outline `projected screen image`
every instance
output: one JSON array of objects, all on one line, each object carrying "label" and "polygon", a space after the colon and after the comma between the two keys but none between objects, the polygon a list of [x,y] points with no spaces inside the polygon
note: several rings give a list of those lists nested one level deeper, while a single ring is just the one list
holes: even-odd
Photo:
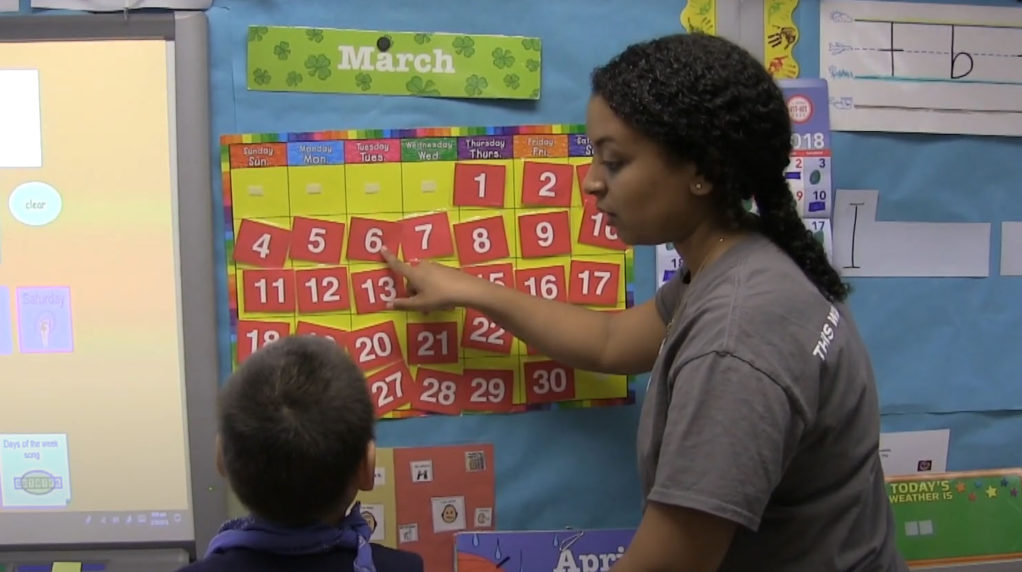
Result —
[{"label": "projected screen image", "polygon": [[172,160],[170,57],[166,41],[0,42],[0,282],[0,545],[187,540],[192,538],[179,292],[177,274],[175,195]]}]

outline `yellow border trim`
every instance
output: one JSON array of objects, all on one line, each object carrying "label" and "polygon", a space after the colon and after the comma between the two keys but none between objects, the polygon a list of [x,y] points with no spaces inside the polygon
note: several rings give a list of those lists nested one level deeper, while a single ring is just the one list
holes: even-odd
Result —
[{"label": "yellow border trim", "polygon": [[711,35],[716,35],[717,31],[716,18],[716,0],[689,0],[680,14],[680,22],[682,27],[689,33],[699,32]]},{"label": "yellow border trim", "polygon": [[793,14],[798,4],[798,0],[766,0],[764,4],[764,63],[772,76],[778,79],[789,79],[799,77],[799,66],[793,54],[793,50],[800,37],[800,33],[793,19]]}]

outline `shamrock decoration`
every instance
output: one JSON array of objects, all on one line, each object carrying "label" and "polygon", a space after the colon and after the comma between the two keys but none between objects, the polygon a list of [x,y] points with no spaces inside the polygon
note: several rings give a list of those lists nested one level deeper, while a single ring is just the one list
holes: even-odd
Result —
[{"label": "shamrock decoration", "polygon": [[253,78],[254,82],[258,85],[265,85],[269,83],[272,79],[271,75],[268,71],[261,68],[258,68],[253,71]]},{"label": "shamrock decoration", "polygon": [[476,96],[481,95],[483,91],[488,85],[487,78],[473,74],[466,79],[465,87],[465,91],[468,96]]},{"label": "shamrock decoration", "polygon": [[304,79],[301,73],[294,71],[292,71],[287,74],[286,82],[288,86],[294,87],[301,83]]},{"label": "shamrock decoration", "polygon": [[518,75],[512,73],[504,76],[503,81],[506,86],[514,91],[520,87],[520,79]]},{"label": "shamrock decoration", "polygon": [[471,37],[465,36],[459,36],[453,39],[452,45],[456,53],[464,56],[465,57],[470,57],[475,53],[474,41]]},{"label": "shamrock decoration", "polygon": [[530,71],[534,72],[538,70],[540,66],[540,61],[535,59],[526,59],[526,68]]},{"label": "shamrock decoration", "polygon": [[492,54],[494,66],[499,69],[505,68],[509,68],[514,65],[515,59],[510,50],[503,49],[498,47],[493,50]]},{"label": "shamrock decoration", "polygon": [[541,50],[541,40],[537,38],[525,38],[521,42],[524,49],[530,51],[537,51],[537,52]]},{"label": "shamrock decoration", "polygon": [[417,44],[422,45],[428,43],[432,40],[432,33],[416,33],[413,37],[413,41]]},{"label": "shamrock decoration", "polygon": [[268,27],[264,26],[251,26],[248,31],[248,41],[261,41],[268,32]]},{"label": "shamrock decoration", "polygon": [[355,81],[358,88],[362,91],[368,91],[371,87],[372,81],[372,77],[367,73],[363,72],[359,72],[355,77]]},{"label": "shamrock decoration", "polygon": [[310,76],[316,77],[321,80],[326,80],[332,73],[330,60],[323,54],[317,55],[309,55],[304,64]]},{"label": "shamrock decoration", "polygon": [[424,81],[422,77],[418,76],[414,76],[404,85],[410,94],[425,96],[431,95],[436,96],[441,95],[433,80],[428,80]]},{"label": "shamrock decoration", "polygon": [[317,43],[321,43],[324,39],[324,35],[323,30],[314,28],[305,31],[307,39],[313,42]]},{"label": "shamrock decoration", "polygon": [[291,50],[289,42],[281,41],[274,47],[273,51],[277,58],[281,60],[287,60],[291,52]]}]

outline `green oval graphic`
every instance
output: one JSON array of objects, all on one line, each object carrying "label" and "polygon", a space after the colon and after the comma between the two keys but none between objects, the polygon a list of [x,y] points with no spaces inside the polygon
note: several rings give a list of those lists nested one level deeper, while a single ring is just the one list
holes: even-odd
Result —
[{"label": "green oval graphic", "polygon": [[41,470],[32,470],[25,473],[21,478],[21,489],[28,494],[39,495],[45,495],[56,489],[56,481],[53,475]]},{"label": "green oval graphic", "polygon": [[822,175],[819,170],[814,170],[810,176],[810,183],[815,185],[819,183],[822,177]]}]

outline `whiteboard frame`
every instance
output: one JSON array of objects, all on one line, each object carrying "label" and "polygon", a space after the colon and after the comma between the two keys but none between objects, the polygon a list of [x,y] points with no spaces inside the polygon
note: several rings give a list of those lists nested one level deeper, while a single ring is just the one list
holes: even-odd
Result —
[{"label": "whiteboard frame", "polygon": [[219,373],[217,330],[216,268],[214,258],[213,217],[215,203],[212,191],[210,116],[209,26],[207,16],[201,12],[160,13],[23,15],[0,17],[0,42],[21,41],[76,41],[126,39],[160,39],[173,42],[173,67],[174,102],[172,131],[176,140],[174,173],[176,177],[180,298],[184,360],[186,421],[189,458],[191,511],[194,525],[194,540],[187,543],[131,543],[117,544],[2,546],[1,552],[11,550],[182,548],[192,556],[202,553],[227,516],[227,486],[215,467],[216,403]]}]

